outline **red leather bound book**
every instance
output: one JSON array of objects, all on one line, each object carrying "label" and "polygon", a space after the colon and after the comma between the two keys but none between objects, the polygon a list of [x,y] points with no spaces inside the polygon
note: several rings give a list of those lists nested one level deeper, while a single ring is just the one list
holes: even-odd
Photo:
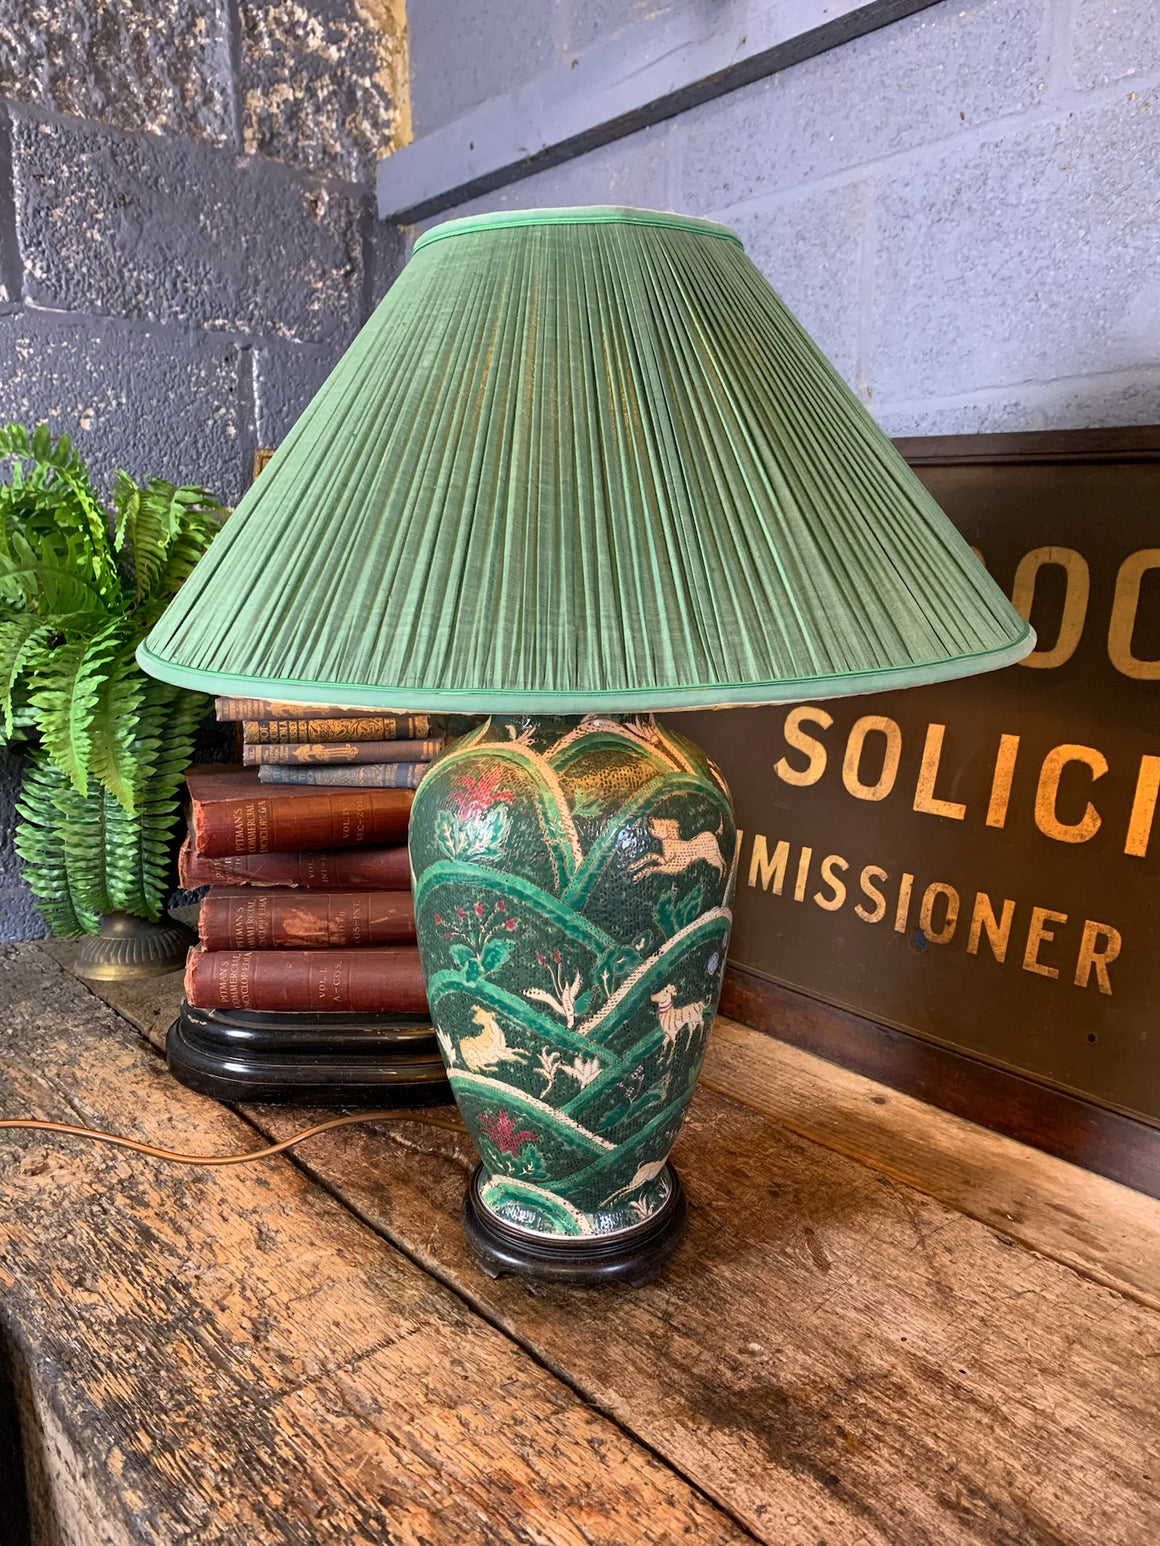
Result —
[{"label": "red leather bound book", "polygon": [[185,995],[190,1006],[205,1009],[281,1010],[291,1012],[335,1012],[427,1014],[427,1003],[417,947],[404,945],[360,949],[247,951],[233,950],[209,952],[198,946],[189,951],[185,976]]},{"label": "red leather bound book", "polygon": [[416,935],[413,897],[409,891],[329,892],[309,893],[287,888],[224,889],[212,889],[201,902],[199,922],[200,941],[206,951],[352,948],[414,942]]},{"label": "red leather bound book", "polygon": [[186,775],[192,806],[191,822],[196,853],[205,858],[405,843],[413,792],[405,789],[297,786],[274,787],[261,784],[257,770],[213,765],[191,768]]},{"label": "red leather bound book", "polygon": [[400,891],[411,888],[408,847],[361,848],[209,858],[195,854],[192,837],[188,835],[179,853],[179,884],[191,890],[207,885],[219,887],[292,887],[319,891],[352,890]]}]

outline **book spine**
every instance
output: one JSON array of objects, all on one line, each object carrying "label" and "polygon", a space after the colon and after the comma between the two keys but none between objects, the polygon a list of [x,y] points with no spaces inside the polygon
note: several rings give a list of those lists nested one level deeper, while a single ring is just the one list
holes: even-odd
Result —
[{"label": "book spine", "polygon": [[179,856],[179,879],[182,886],[192,890],[203,886],[250,887],[286,886],[308,890],[330,891],[348,889],[395,891],[411,887],[408,849],[402,846],[209,858],[196,855],[191,837],[186,838]]},{"label": "book spine", "polygon": [[285,701],[223,696],[214,698],[216,720],[221,722],[244,721],[265,721],[289,719],[300,717],[326,717],[340,714],[345,717],[381,717],[381,710],[344,705],[292,703]]},{"label": "book spine", "polygon": [[427,737],[430,731],[430,718],[424,715],[403,716],[298,718],[265,721],[251,720],[244,721],[244,737],[248,744],[274,744],[288,742],[336,742],[421,739]]},{"label": "book spine", "polygon": [[258,775],[262,783],[292,785],[391,788],[416,789],[431,765],[426,762],[391,762],[393,763],[352,765],[332,767],[303,767],[276,765],[262,765]]},{"label": "book spine", "polygon": [[245,766],[300,765],[343,765],[369,763],[429,762],[442,750],[444,741],[440,738],[421,740],[359,741],[329,743],[303,742],[246,745],[243,749],[243,762]]},{"label": "book spine", "polygon": [[310,796],[271,793],[192,799],[192,823],[196,854],[210,858],[372,845],[405,843],[413,794],[408,790],[366,790],[338,788]]},{"label": "book spine", "polygon": [[399,946],[362,949],[265,951],[233,950],[208,952],[198,945],[190,951],[185,972],[185,994],[190,1006],[206,1009],[225,1008],[300,1012],[427,1013],[427,1000],[416,946]]},{"label": "book spine", "polygon": [[205,951],[356,948],[415,942],[414,899],[409,891],[303,893],[273,889],[251,891],[214,889],[201,901],[198,932]]}]

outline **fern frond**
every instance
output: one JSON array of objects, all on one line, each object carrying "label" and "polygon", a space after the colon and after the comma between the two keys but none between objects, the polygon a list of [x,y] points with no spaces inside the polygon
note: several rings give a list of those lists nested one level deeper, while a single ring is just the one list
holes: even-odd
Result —
[{"label": "fern frond", "polygon": [[6,548],[0,552],[0,593],[7,600],[47,617],[62,613],[87,613],[97,616],[109,616],[109,596],[97,581],[89,577],[94,567],[91,557],[84,552],[83,539],[75,532],[55,530],[28,533],[9,523]]},{"label": "fern frond", "polygon": [[162,479],[153,479],[142,489],[124,474],[119,474],[116,492],[117,516],[116,540],[123,557],[131,566],[135,576],[138,607],[148,599],[150,615],[159,615],[158,602],[171,598],[219,530],[222,521],[229,512],[206,491],[195,487],[178,487]]},{"label": "fern frond", "polygon": [[30,457],[32,453],[29,433],[25,426],[15,423],[8,423],[0,428],[0,457]]},{"label": "fern frond", "polygon": [[98,932],[101,912],[109,910],[103,883],[104,817],[93,799],[80,796],[63,774],[43,756],[36,754],[26,764],[17,811],[20,818],[14,842],[23,863],[24,874],[53,933],[67,938]]},{"label": "fern frond", "polygon": [[145,677],[143,699],[138,714],[138,738],[134,749],[141,765],[150,765],[149,781],[138,784],[141,794],[136,812],[132,815],[108,796],[106,806],[108,892],[113,906],[155,920],[160,917],[173,880],[174,841],[181,807],[178,794],[192,754],[196,733],[208,709],[209,699]]},{"label": "fern frond", "polygon": [[69,778],[80,795],[88,794],[93,722],[102,685],[107,679],[113,657],[124,640],[125,620],[116,617],[89,639],[70,641],[40,655],[43,665],[41,679],[31,697],[32,706],[39,712],[43,744],[52,762]]},{"label": "fern frond", "polygon": [[53,627],[35,613],[18,613],[0,622],[0,711],[3,717],[3,735],[6,740],[13,735],[13,694],[16,684],[30,657],[34,656],[38,648],[47,645],[54,632]]},{"label": "fern frond", "polygon": [[141,762],[137,754],[138,712],[145,687],[145,677],[136,665],[131,641],[121,647],[111,661],[108,675],[100,687],[93,716],[89,768],[103,786],[130,815],[135,812],[143,784]]},{"label": "fern frond", "polygon": [[138,603],[153,590],[158,576],[163,568],[169,548],[178,531],[180,510],[175,502],[176,486],[157,478],[128,498],[125,507],[125,518],[121,524],[121,549],[131,563],[136,580],[136,597]]},{"label": "fern frond", "polygon": [[18,532],[51,568],[52,560],[42,548],[46,542],[56,550],[61,538],[69,545],[68,562],[57,561],[59,567],[74,571],[74,577],[93,586],[104,611],[121,606],[121,582],[106,515],[84,459],[75,451],[67,434],[54,441],[46,423],[41,423],[31,437],[23,426],[9,425],[0,431],[0,456],[13,459],[13,474],[2,504],[5,549]]}]

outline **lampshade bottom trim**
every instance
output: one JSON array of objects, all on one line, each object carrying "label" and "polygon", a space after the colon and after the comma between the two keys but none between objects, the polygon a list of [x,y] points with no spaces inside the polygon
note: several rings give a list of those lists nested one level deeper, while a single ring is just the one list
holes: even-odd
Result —
[{"label": "lampshade bottom trim", "polygon": [[862,671],[760,682],[712,683],[585,691],[524,691],[516,689],[463,689],[399,687],[342,681],[253,676],[185,665],[158,656],[143,643],[137,647],[137,663],[148,673],[187,690],[230,696],[269,698],[307,703],[335,702],[393,712],[543,715],[678,711],[781,704],[897,690],[976,675],[1016,663],[1035,647],[1035,634],[1027,625],[1018,639],[976,653]]}]

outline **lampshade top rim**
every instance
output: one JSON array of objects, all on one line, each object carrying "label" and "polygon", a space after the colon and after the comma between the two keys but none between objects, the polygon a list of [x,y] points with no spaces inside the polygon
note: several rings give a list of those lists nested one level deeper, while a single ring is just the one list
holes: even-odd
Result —
[{"label": "lampshade top rim", "polygon": [[414,253],[440,240],[486,230],[543,225],[625,224],[688,231],[729,241],[743,250],[743,241],[731,228],[713,221],[668,211],[660,211],[623,206],[579,206],[498,211],[449,220],[429,229],[415,242]]}]

